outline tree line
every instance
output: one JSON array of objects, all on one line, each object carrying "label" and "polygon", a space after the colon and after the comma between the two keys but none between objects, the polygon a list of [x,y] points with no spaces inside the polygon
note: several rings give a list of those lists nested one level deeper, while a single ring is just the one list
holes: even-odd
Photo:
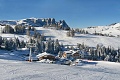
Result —
[{"label": "tree line", "polygon": [[100,60],[107,61],[116,62],[120,62],[120,49],[119,47],[116,51],[113,47],[110,46],[106,47],[100,44],[96,44],[98,45],[95,47],[90,47],[84,44],[85,43],[79,44],[78,42],[77,47],[77,48],[72,47],[72,46],[66,49],[71,50],[71,49],[74,50],[76,49],[81,51],[82,52],[84,53],[82,54],[86,54],[88,55],[84,56],[85,59],[94,60]]},{"label": "tree line", "polygon": [[0,31],[3,33],[13,33],[11,34],[15,33],[17,34],[21,34],[25,33],[25,26],[18,25],[17,24],[14,28],[9,25],[5,25],[5,27]]},{"label": "tree line", "polygon": [[88,31],[83,30],[85,29],[77,29],[79,28],[75,29],[71,28],[73,29],[68,30],[66,34],[68,37],[74,37],[75,35],[75,33],[80,34],[89,34]]}]

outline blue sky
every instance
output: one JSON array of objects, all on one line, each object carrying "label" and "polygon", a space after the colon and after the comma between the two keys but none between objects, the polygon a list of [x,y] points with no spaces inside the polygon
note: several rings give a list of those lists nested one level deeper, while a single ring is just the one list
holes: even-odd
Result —
[{"label": "blue sky", "polygon": [[17,20],[21,19],[34,17],[39,18],[55,18],[57,20],[63,20],[63,19],[68,23],[70,27],[87,27],[91,26],[108,25],[112,23],[119,22],[120,22],[120,0],[0,0],[0,20]]}]

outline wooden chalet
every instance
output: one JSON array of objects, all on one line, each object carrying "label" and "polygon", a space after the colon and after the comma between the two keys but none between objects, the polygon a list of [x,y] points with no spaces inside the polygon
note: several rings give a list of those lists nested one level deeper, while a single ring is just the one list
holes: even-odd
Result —
[{"label": "wooden chalet", "polygon": [[82,58],[83,59],[85,55],[83,51],[75,51],[71,50],[69,51],[64,51],[62,57],[65,58],[80,59]]},{"label": "wooden chalet", "polygon": [[45,53],[41,53],[37,55],[38,59],[40,60],[44,59],[48,59],[54,61],[55,60],[55,56],[52,54],[44,52]]}]

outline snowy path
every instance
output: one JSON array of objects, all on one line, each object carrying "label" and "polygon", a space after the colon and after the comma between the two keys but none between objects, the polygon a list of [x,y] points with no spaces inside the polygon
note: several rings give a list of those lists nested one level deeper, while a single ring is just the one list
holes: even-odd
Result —
[{"label": "snowy path", "polygon": [[116,63],[108,64],[110,62],[98,62],[98,64],[96,66],[94,65],[78,66],[80,67],[74,66],[68,66],[64,65],[50,64],[39,63],[35,62],[37,63],[32,62],[32,63],[27,62],[15,61],[1,60],[0,58],[0,69],[1,73],[0,74],[1,80],[119,80],[120,76],[119,77],[120,73],[120,69],[119,71],[120,64]]}]

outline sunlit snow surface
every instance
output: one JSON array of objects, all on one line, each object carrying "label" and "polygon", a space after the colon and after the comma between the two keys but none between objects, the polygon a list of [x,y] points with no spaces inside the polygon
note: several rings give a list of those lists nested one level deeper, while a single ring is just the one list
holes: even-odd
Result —
[{"label": "sunlit snow surface", "polygon": [[9,60],[0,59],[0,71],[1,71],[0,75],[0,79],[3,80],[119,80],[120,78],[120,63],[103,62],[103,61],[99,62],[98,61],[96,65],[92,64],[86,64],[79,66],[71,66],[55,64],[50,64],[35,62],[25,62],[21,61]]},{"label": "sunlit snow surface", "polygon": [[66,31],[62,30],[47,29],[45,28],[40,27],[36,27],[37,31],[45,35],[46,36],[50,37],[54,39],[58,39],[59,41],[65,45],[77,45],[77,43],[82,43],[80,44],[84,43],[84,44],[89,46],[92,47],[96,47],[97,44],[101,43],[105,46],[107,47],[110,46],[114,47],[116,50],[119,46],[120,48],[120,38],[115,37],[111,37],[101,36],[89,34],[75,34],[75,37],[67,37],[66,35]]},{"label": "sunlit snow surface", "polygon": [[84,63],[81,64],[83,65],[75,66],[63,65],[57,64],[34,62],[22,61],[24,60],[24,56],[21,56],[25,53],[29,53],[29,51],[24,49],[22,50],[14,51],[12,52],[8,51],[0,50],[0,80],[119,80],[120,78],[120,63],[109,62],[101,61],[88,61]]},{"label": "sunlit snow surface", "polygon": [[[23,61],[24,57],[22,54],[29,53],[29,51],[27,50],[20,50],[12,52],[8,51],[2,51],[1,49],[0,54],[0,80],[119,80],[120,78],[120,63],[107,62],[101,61],[94,61],[87,63],[83,63],[82,65],[78,66],[71,66],[56,64],[49,64],[37,62],[31,62]],[[89,46],[95,46],[99,43],[101,43],[106,46],[106,47],[110,45],[114,47],[114,48],[118,48],[119,45],[120,47],[120,38],[112,37],[97,36],[88,34],[84,35],[85,34],[76,34],[76,36],[74,37],[67,37],[66,35],[66,31],[61,30],[47,29],[40,27],[36,27],[37,31],[43,34],[48,38],[50,37],[54,39],[59,39],[60,43],[62,43],[65,45],[75,45],[78,43],[83,43]],[[14,38],[14,36],[19,38],[21,40],[26,40],[26,42],[29,38],[25,35],[4,34],[2,34],[0,35],[3,37],[7,37],[7,38],[11,37]]]},{"label": "sunlit snow surface", "polygon": [[[28,50],[24,51],[26,50],[20,51],[19,50],[17,51],[12,52],[8,51],[0,51],[0,80],[119,80],[120,78],[120,63],[107,62],[101,61],[94,61],[87,63],[83,63],[82,65],[78,66],[71,66],[56,64],[49,64],[37,62],[29,62],[23,61],[24,57],[21,53],[25,54],[26,52],[28,55],[29,51]],[[62,43],[65,45],[75,45],[78,43],[83,43],[89,46],[93,47],[100,43],[101,43],[106,46],[106,47],[110,45],[115,48],[118,49],[116,48],[120,47],[120,38],[113,37],[109,37],[99,36],[88,34],[76,34],[76,36],[74,37],[67,37],[66,35],[66,31],[61,30],[47,29],[40,27],[36,27],[37,31],[43,34],[48,38],[50,37],[54,39],[59,39],[60,43]],[[19,38],[20,40],[24,40],[26,41],[30,38],[25,35],[4,34],[3,34],[0,35],[3,37],[10,38],[10,37],[14,38],[14,36]],[[107,27],[103,32],[102,30],[102,33],[106,32],[105,33],[109,32],[111,29],[111,33],[115,34],[115,35],[119,33],[115,28],[113,30],[112,27],[108,29],[110,30],[108,31]],[[91,31],[92,33],[92,30]]]}]

